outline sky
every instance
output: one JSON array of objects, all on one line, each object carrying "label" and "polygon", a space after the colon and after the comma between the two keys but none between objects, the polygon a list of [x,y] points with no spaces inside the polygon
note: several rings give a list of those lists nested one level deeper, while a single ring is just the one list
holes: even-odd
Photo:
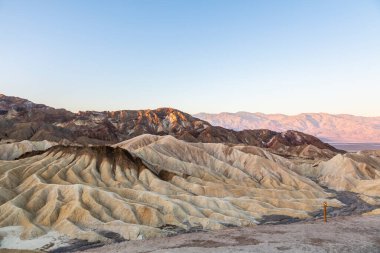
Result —
[{"label": "sky", "polygon": [[190,113],[207,112],[211,113],[244,111],[270,113],[295,114],[309,112],[344,113],[369,116],[380,116],[380,0],[320,0],[316,1],[270,0],[225,1],[221,0],[138,0],[132,1],[58,0],[0,0],[0,92],[6,95],[26,98],[34,102],[74,111],[89,110],[152,109],[163,107],[172,107]]}]

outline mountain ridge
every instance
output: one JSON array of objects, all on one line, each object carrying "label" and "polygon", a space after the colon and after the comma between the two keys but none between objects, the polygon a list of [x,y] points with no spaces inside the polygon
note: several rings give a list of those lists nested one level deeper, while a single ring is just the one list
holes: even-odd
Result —
[{"label": "mountain ridge", "polygon": [[173,108],[161,108],[153,110],[133,110],[107,111],[100,112],[92,111],[73,113],[64,109],[56,109],[40,104],[36,104],[24,99],[2,95],[0,99],[0,139],[9,139],[19,141],[24,140],[39,141],[46,140],[56,142],[69,141],[87,145],[92,144],[98,145],[107,144],[114,144],[143,134],[166,135],[171,135],[179,139],[191,142],[245,144],[274,149],[286,155],[288,147],[301,146],[303,151],[309,144],[322,150],[340,151],[310,135],[295,131],[288,131],[280,133],[264,129],[236,131],[212,125],[208,122],[197,118]]},{"label": "mountain ridge", "polygon": [[228,113],[224,112],[219,114],[199,113],[194,116],[207,121],[214,125],[218,125],[229,129],[233,129],[238,131],[243,129],[266,128],[274,131],[293,130],[299,131],[313,135],[325,141],[332,142],[356,142],[360,143],[371,142],[380,142],[380,117],[374,117],[358,116],[346,114],[312,113],[303,113],[295,115],[275,114],[254,113],[246,112]]}]

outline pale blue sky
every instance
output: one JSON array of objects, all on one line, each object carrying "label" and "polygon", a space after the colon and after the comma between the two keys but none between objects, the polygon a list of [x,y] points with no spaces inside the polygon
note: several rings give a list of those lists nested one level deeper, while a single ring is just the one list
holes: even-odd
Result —
[{"label": "pale blue sky", "polygon": [[348,0],[288,1],[284,0],[240,1],[175,0],[169,1],[154,0],[118,1],[70,1],[0,0],[0,93],[27,98],[33,101],[72,110],[107,110],[173,107],[191,113],[204,112],[241,111],[294,114],[302,112],[325,112],[380,116],[380,0]]}]

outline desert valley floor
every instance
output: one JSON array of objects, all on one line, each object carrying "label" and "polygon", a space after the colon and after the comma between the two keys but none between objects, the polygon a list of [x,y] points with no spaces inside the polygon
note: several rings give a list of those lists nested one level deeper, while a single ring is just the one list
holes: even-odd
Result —
[{"label": "desert valley floor", "polygon": [[[85,252],[94,253],[109,252],[122,253],[126,252],[131,253],[179,253],[204,252],[209,253],[256,252],[261,253],[272,252],[277,253],[290,252],[311,252],[315,253],[324,252],[379,252],[380,242],[379,233],[380,235],[380,215],[369,215],[367,216],[350,216],[330,218],[326,224],[320,219],[283,225],[263,225],[254,227],[234,228],[228,228],[216,231],[186,233],[166,238],[147,239],[143,241],[137,240],[123,242],[111,244],[101,247],[94,247],[94,245],[78,244],[68,245],[52,252]],[[39,250],[0,250],[1,253],[32,253],[39,252]]]}]

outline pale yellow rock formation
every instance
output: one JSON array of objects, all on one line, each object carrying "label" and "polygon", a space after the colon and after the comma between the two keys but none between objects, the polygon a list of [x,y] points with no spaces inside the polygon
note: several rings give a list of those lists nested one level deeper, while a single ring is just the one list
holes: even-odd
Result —
[{"label": "pale yellow rock formation", "polygon": [[294,164],[286,164],[293,170],[299,174],[316,180],[320,185],[339,191],[349,191],[358,193],[361,199],[372,205],[380,205],[380,155],[379,151],[362,151],[357,153],[348,153],[343,155],[339,154],[327,161],[323,161],[312,164],[304,164],[295,166]]},{"label": "pale yellow rock formation", "polygon": [[34,151],[43,151],[55,145],[57,145],[57,143],[48,141],[31,141],[25,140],[20,142],[4,143],[0,144],[0,160],[13,160],[17,158],[26,153]]},{"label": "pale yellow rock formation", "polygon": [[380,208],[373,210],[369,212],[362,214],[366,216],[369,215],[380,215]]},{"label": "pale yellow rock formation", "polygon": [[57,146],[40,155],[14,161],[0,161],[0,227],[11,226],[23,226],[22,238],[38,237],[51,229],[75,238],[93,241],[106,240],[101,231],[111,231],[119,234],[126,239],[133,239],[163,236],[167,233],[163,226],[172,225],[186,229],[197,226],[210,230],[219,229],[229,225],[242,226],[255,225],[264,215],[284,215],[300,218],[309,217],[309,213],[320,209],[323,201],[328,201],[330,206],[340,207],[341,203],[315,183],[288,168],[286,160],[263,150],[257,148],[255,152],[243,152],[241,147],[233,147],[221,144],[186,143],[169,136],[160,137],[149,135],[143,135],[119,144],[124,149],[107,147],[67,147]]}]

